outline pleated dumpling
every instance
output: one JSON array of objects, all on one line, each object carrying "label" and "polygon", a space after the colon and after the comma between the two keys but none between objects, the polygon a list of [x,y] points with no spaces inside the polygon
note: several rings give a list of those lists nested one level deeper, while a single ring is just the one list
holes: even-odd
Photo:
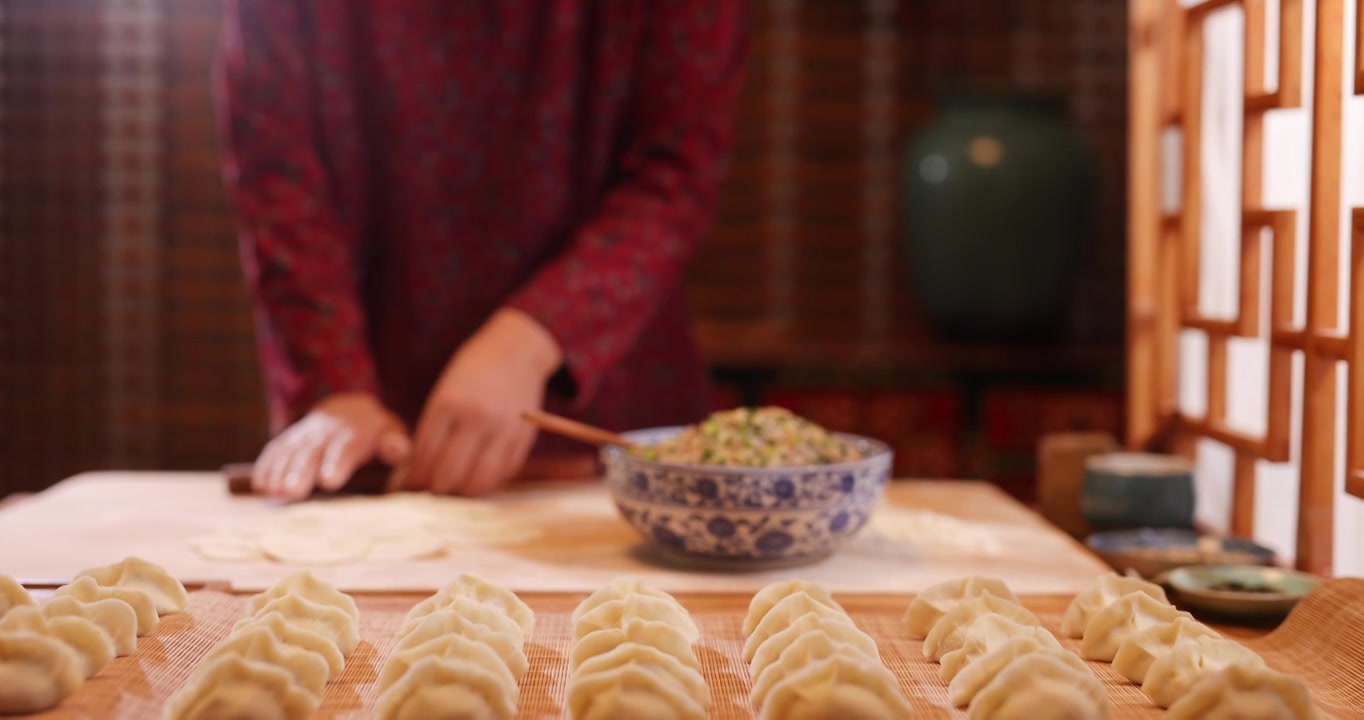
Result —
[{"label": "pleated dumpling", "polygon": [[238,622],[234,627],[231,636],[237,636],[263,628],[281,642],[316,654],[324,660],[328,667],[328,682],[336,679],[344,669],[345,665],[344,657],[334,642],[327,637],[312,630],[289,622],[284,615],[278,612],[268,612],[256,617]]},{"label": "pleated dumpling", "polygon": [[24,587],[12,577],[0,573],[0,617],[4,616],[7,612],[16,607],[29,606],[35,605],[34,600]]},{"label": "pleated dumpling", "polygon": [[332,605],[320,604],[306,599],[300,595],[286,594],[272,600],[259,608],[255,614],[239,622],[237,628],[255,619],[277,611],[287,621],[323,636],[336,645],[341,654],[347,657],[359,643],[358,624],[342,610]]},{"label": "pleated dumpling", "polygon": [[474,575],[462,574],[451,583],[414,606],[405,618],[404,625],[411,626],[432,612],[452,606],[457,598],[466,598],[498,610],[517,624],[524,636],[532,630],[534,615],[530,607],[513,592]]},{"label": "pleated dumpling", "polygon": [[344,613],[356,624],[359,620],[359,611],[354,599],[349,595],[338,590],[331,585],[317,578],[307,571],[301,571],[289,575],[271,588],[248,599],[245,614],[248,617],[257,615],[263,607],[275,600],[290,595],[296,595],[316,604],[334,607]]},{"label": "pleated dumpling", "polygon": [[687,695],[705,707],[709,707],[711,700],[710,691],[700,671],[687,665],[675,657],[656,648],[639,643],[627,642],[607,652],[585,660],[574,674],[585,677],[594,674],[615,672],[626,666],[640,667],[675,678],[683,687]]},{"label": "pleated dumpling", "polygon": [[855,655],[836,654],[812,663],[775,683],[769,691],[759,716],[763,720],[785,720],[789,718],[824,718],[830,720],[853,718],[860,720],[899,720],[913,716],[912,708],[901,692],[895,676],[879,662]]},{"label": "pleated dumpling", "polygon": [[512,720],[516,713],[516,698],[498,677],[495,670],[483,667],[468,659],[433,655],[421,659],[411,665],[401,678],[378,696],[373,717],[377,720],[428,720],[432,718],[461,718],[465,720]]},{"label": "pleated dumpling", "polygon": [[113,642],[116,656],[122,657],[132,655],[137,649],[137,618],[135,610],[125,602],[110,598],[86,603],[70,595],[61,597],[54,597],[39,607],[49,620],[59,617],[70,616],[81,617],[97,625]]},{"label": "pleated dumpling", "polygon": [[680,679],[643,665],[627,664],[606,672],[576,673],[568,680],[567,697],[570,716],[576,720],[612,720],[623,716],[614,714],[625,708],[648,708],[653,710],[647,717],[651,720],[704,720],[707,711],[699,698],[692,697]]},{"label": "pleated dumpling", "polygon": [[1114,709],[1104,686],[1086,666],[1082,670],[1072,665],[1053,652],[1044,650],[1026,654],[1007,664],[971,701],[967,716],[969,720],[1072,720],[1077,717],[1089,720],[1109,720]]},{"label": "pleated dumpling", "polygon": [[842,612],[842,606],[836,602],[827,588],[818,584],[798,579],[770,583],[757,592],[750,602],[742,627],[743,636],[747,637],[755,630],[765,615],[784,599],[797,593],[804,593],[815,601]]},{"label": "pleated dumpling", "polygon": [[777,603],[763,618],[745,640],[741,657],[746,661],[751,662],[762,644],[771,637],[792,624],[804,615],[812,613],[823,617],[851,620],[841,608],[833,608],[802,591],[787,596]]},{"label": "pleated dumpling", "polygon": [[654,620],[674,625],[693,643],[699,639],[701,633],[688,612],[674,600],[669,600],[647,595],[636,594],[605,602],[580,616],[573,624],[574,638],[576,642],[597,629],[618,628],[631,619]]},{"label": "pleated dumpling", "polygon": [[1138,684],[1143,682],[1151,664],[1158,658],[1169,652],[1179,642],[1199,637],[1221,637],[1215,631],[1190,617],[1176,617],[1171,621],[1150,626],[1134,633],[1121,643],[1112,661],[1113,670],[1128,680]]},{"label": "pleated dumpling", "polygon": [[264,662],[249,660],[237,654],[226,654],[209,661],[201,666],[181,689],[167,701],[163,713],[164,720],[220,720],[224,718],[268,718],[272,720],[309,720],[321,704],[318,697],[295,685],[290,672]]},{"label": "pleated dumpling", "polygon": [[968,626],[962,636],[962,643],[958,649],[945,653],[940,660],[940,677],[946,682],[950,682],[968,664],[1014,638],[1033,637],[1044,645],[1061,649],[1061,645],[1051,633],[1043,627],[1023,625],[1003,615],[989,614]]},{"label": "pleated dumpling", "polygon": [[382,666],[375,687],[378,692],[382,693],[397,683],[411,667],[426,657],[462,658],[492,672],[503,687],[516,699],[519,694],[518,682],[503,659],[487,644],[456,634],[446,634],[410,648],[392,652]]},{"label": "pleated dumpling", "polygon": [[99,585],[111,587],[123,587],[141,590],[151,596],[158,616],[182,612],[189,606],[189,595],[183,584],[161,566],[134,556],[128,556],[118,563],[86,570],[77,574],[77,578],[88,576],[94,579]]},{"label": "pleated dumpling", "polygon": [[113,640],[95,623],[81,616],[72,615],[49,618],[36,606],[23,606],[15,608],[0,618],[0,632],[27,632],[54,638],[65,644],[79,656],[82,679],[88,679],[108,664],[115,656],[116,649]]},{"label": "pleated dumpling", "polygon": [[1222,638],[1198,637],[1177,643],[1169,652],[1152,662],[1141,687],[1142,691],[1159,707],[1167,708],[1188,692],[1202,679],[1232,665],[1265,666],[1264,660],[1252,651],[1236,642]]},{"label": "pleated dumpling", "polygon": [[259,626],[233,634],[206,653],[201,663],[226,655],[237,655],[245,659],[263,662],[285,670],[292,676],[295,684],[320,698],[329,677],[328,661],[321,655],[303,648],[290,645],[277,638],[268,628]]},{"label": "pleated dumpling", "polygon": [[811,612],[796,619],[793,623],[770,637],[758,647],[750,664],[751,677],[760,677],[768,666],[776,662],[788,647],[807,635],[816,633],[826,635],[832,639],[852,646],[869,657],[879,658],[879,650],[873,638],[857,627],[848,616],[839,614],[823,615]]},{"label": "pleated dumpling", "polygon": [[0,715],[16,715],[37,713],[53,708],[78,688],[83,681],[80,659],[72,649],[57,639],[34,633],[21,631],[0,631]]},{"label": "pleated dumpling", "polygon": [[590,633],[574,644],[571,651],[570,670],[575,670],[586,660],[609,651],[618,646],[628,642],[640,643],[654,647],[675,657],[686,665],[699,670],[701,666],[691,642],[683,632],[674,626],[665,622],[634,618],[628,620],[619,628],[605,628]]},{"label": "pleated dumpling", "polygon": [[627,576],[617,578],[591,594],[575,608],[570,617],[571,621],[575,626],[580,618],[603,604],[616,600],[622,600],[631,596],[642,595],[673,603],[682,609],[680,603],[670,594],[649,585],[640,578]]},{"label": "pleated dumpling", "polygon": [[1089,623],[1094,616],[1117,600],[1132,593],[1142,593],[1159,602],[1169,604],[1164,590],[1161,586],[1139,578],[1122,576],[1112,572],[1100,576],[1085,590],[1078,594],[1072,601],[1064,614],[1061,626],[1062,635],[1075,639],[1082,638]]},{"label": "pleated dumpling", "polygon": [[128,604],[135,611],[136,633],[140,637],[153,631],[159,623],[159,619],[153,598],[149,593],[138,589],[116,586],[100,586],[93,577],[83,576],[58,589],[53,595],[54,598],[70,596],[86,603],[91,603],[107,599],[114,599]]},{"label": "pleated dumpling", "polygon": [[964,707],[970,704],[977,693],[992,682],[997,675],[1018,658],[1036,653],[1051,654],[1059,661],[1080,672],[1089,673],[1088,667],[1077,655],[1061,647],[1053,636],[1050,643],[1036,635],[1010,639],[963,667],[949,682],[948,691],[949,699],[955,707]]},{"label": "pleated dumpling", "polygon": [[1093,615],[1083,635],[1080,648],[1082,655],[1087,659],[1110,662],[1115,658],[1119,646],[1134,634],[1151,626],[1170,622],[1180,617],[1193,618],[1187,613],[1179,610],[1169,603],[1158,600],[1145,593],[1134,592],[1120,598]]},{"label": "pleated dumpling", "polygon": [[775,661],[766,665],[759,674],[755,676],[750,694],[750,702],[756,707],[762,707],[772,687],[784,677],[794,674],[803,668],[820,660],[837,655],[853,655],[874,662],[879,661],[879,657],[850,644],[836,640],[826,634],[819,632],[810,632],[802,635],[784,649]]},{"label": "pleated dumpling", "polygon": [[[446,609],[429,614],[399,639],[393,652],[410,649],[446,635],[459,635],[486,645],[493,649],[506,665],[516,679],[520,679],[528,669],[529,665],[522,643],[517,639],[517,635],[498,631],[465,616],[455,609]],[[490,609],[484,608],[486,612],[497,613]],[[504,618],[514,628],[514,623]]]},{"label": "pleated dumpling", "polygon": [[1310,720],[1317,717],[1308,689],[1300,679],[1260,666],[1248,664],[1234,664],[1203,678],[1169,708],[1166,716],[1168,720]]},{"label": "pleated dumpling", "polygon": [[971,576],[962,579],[941,583],[925,589],[912,600],[904,617],[904,622],[911,637],[922,639],[926,637],[938,620],[963,600],[987,593],[1016,603],[1018,599],[1002,580],[983,576]]},{"label": "pleated dumpling", "polygon": [[991,615],[1000,615],[1026,627],[1038,627],[1042,624],[1035,615],[1016,602],[987,593],[970,598],[959,603],[936,623],[923,642],[922,649],[924,656],[939,662],[944,655],[962,647],[970,628],[981,619]]}]

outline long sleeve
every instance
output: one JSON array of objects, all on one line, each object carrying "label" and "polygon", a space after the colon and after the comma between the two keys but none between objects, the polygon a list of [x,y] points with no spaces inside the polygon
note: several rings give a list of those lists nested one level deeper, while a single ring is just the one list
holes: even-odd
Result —
[{"label": "long sleeve", "polygon": [[320,399],[332,393],[352,391],[377,392],[374,364],[366,340],[366,321],[359,300],[360,279],[356,261],[360,235],[342,219],[317,132],[317,97],[306,49],[316,31],[299,0],[226,0],[217,89],[225,182],[239,217],[241,257],[255,307],[262,364],[271,404],[272,426],[277,430],[301,416]]},{"label": "long sleeve", "polygon": [[589,220],[576,228],[566,247],[532,277],[506,305],[527,313],[548,329],[562,347],[577,406],[589,403],[603,375],[628,353],[658,307],[661,298],[674,291],[697,244],[709,225],[732,139],[733,111],[741,85],[748,40],[744,0],[660,0],[649,4],[651,15],[631,91],[633,95],[623,145],[613,172],[617,179]]}]

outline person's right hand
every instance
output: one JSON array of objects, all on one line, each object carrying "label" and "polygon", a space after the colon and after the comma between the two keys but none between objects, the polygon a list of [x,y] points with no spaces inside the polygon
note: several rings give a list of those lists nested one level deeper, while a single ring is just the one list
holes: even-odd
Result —
[{"label": "person's right hand", "polygon": [[318,403],[310,413],[286,429],[266,445],[255,464],[252,486],[256,492],[293,501],[306,498],[316,486],[331,491],[341,488],[362,464],[376,458],[390,465],[396,465],[405,459],[411,448],[410,437],[402,422],[373,396],[361,393],[333,395]]}]

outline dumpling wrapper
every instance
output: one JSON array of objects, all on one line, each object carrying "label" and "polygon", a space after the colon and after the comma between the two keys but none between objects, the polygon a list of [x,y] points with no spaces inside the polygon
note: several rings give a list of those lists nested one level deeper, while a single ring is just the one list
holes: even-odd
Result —
[{"label": "dumpling wrapper", "polygon": [[1018,598],[1001,579],[982,576],[972,576],[942,583],[925,589],[914,598],[909,605],[903,619],[910,636],[917,639],[925,638],[939,619],[958,605],[961,601],[987,593],[1003,599],[1017,602]]},{"label": "dumpling wrapper", "polygon": [[1166,715],[1167,720],[1312,720],[1317,717],[1308,689],[1301,679],[1261,666],[1242,664],[1233,664],[1218,672],[1205,676],[1176,702],[1171,705]]},{"label": "dumpling wrapper", "polygon": [[1144,680],[1151,664],[1158,658],[1171,651],[1178,642],[1199,637],[1221,638],[1217,632],[1190,617],[1177,617],[1171,621],[1150,626],[1132,634],[1123,641],[1112,661],[1112,670],[1132,682],[1140,685]]},{"label": "dumpling wrapper", "polygon": [[53,708],[82,684],[81,661],[76,652],[57,639],[25,631],[0,631],[0,715],[17,715],[39,713]]},{"label": "dumpling wrapper", "polygon": [[71,615],[49,618],[36,606],[18,606],[0,618],[0,632],[27,632],[57,639],[73,650],[80,658],[82,679],[88,679],[100,671],[115,657],[116,649],[113,641],[106,632],[92,621],[84,617]]},{"label": "dumpling wrapper", "polygon": [[1113,705],[1104,686],[1087,667],[1082,671],[1051,651],[1043,650],[1021,656],[1009,663],[983,688],[975,695],[968,708],[967,720],[1073,720],[1078,717],[1087,720],[1109,720],[1113,711]]},{"label": "dumpling wrapper", "polygon": [[1204,677],[1214,674],[1231,665],[1245,665],[1264,668],[1265,663],[1257,654],[1236,642],[1220,638],[1198,637],[1177,643],[1170,651],[1152,663],[1141,686],[1142,691],[1157,707],[1168,708],[1188,692]]},{"label": "dumpling wrapper", "polygon": [[924,656],[939,662],[943,656],[962,647],[972,626],[983,618],[992,615],[1000,615],[1026,627],[1040,627],[1041,623],[1035,615],[1018,603],[986,593],[962,601],[938,621],[923,642],[922,649]]},{"label": "dumpling wrapper", "polygon": [[1090,621],[1099,612],[1121,598],[1132,593],[1143,593],[1160,602],[1168,604],[1168,600],[1164,589],[1160,586],[1142,579],[1110,573],[1099,576],[1089,587],[1074,598],[1064,614],[1061,626],[1061,632],[1063,636],[1075,639],[1082,638]]},{"label": "dumpling wrapper", "polygon": [[776,683],[769,691],[759,716],[763,720],[812,720],[816,718],[856,718],[860,720],[898,720],[913,716],[912,708],[901,692],[895,676],[879,662],[853,655],[836,654],[810,664]]},{"label": "dumpling wrapper", "polygon": [[145,592],[152,598],[156,612],[160,616],[182,612],[188,608],[190,597],[183,584],[162,567],[149,561],[133,556],[129,556],[117,563],[83,571],[75,577],[92,577],[100,586],[133,588]]},{"label": "dumpling wrapper", "polygon": [[251,718],[255,720],[310,720],[320,704],[318,697],[295,685],[289,672],[266,663],[248,659],[236,654],[226,654],[209,661],[198,669],[185,686],[167,701],[163,715],[164,720],[220,720],[224,718]]},{"label": "dumpling wrapper", "polygon": [[845,610],[835,599],[827,588],[818,584],[798,579],[774,582],[759,590],[751,600],[742,627],[742,634],[746,639],[755,630],[763,618],[782,600],[797,593],[804,593],[814,600],[840,612]]},{"label": "dumpling wrapper", "polygon": [[1133,635],[1151,626],[1170,622],[1180,617],[1192,619],[1191,614],[1179,610],[1172,605],[1158,600],[1145,593],[1133,592],[1121,598],[1094,614],[1085,630],[1080,647],[1081,655],[1087,659],[1110,662],[1114,659],[1120,645]]}]

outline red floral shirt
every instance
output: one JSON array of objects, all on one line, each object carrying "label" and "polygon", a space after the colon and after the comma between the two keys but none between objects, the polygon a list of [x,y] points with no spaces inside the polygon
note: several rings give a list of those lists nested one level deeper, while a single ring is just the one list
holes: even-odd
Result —
[{"label": "red floral shirt", "polygon": [[240,216],[242,258],[257,310],[260,346],[276,431],[330,392],[375,391],[408,422],[415,421],[438,375],[457,348],[500,306],[528,312],[553,334],[565,353],[564,384],[552,383],[548,408],[616,429],[694,421],[709,409],[704,366],[690,333],[681,280],[685,265],[709,222],[727,152],[747,41],[746,2],[742,0],[227,0],[218,88],[226,181]]}]

